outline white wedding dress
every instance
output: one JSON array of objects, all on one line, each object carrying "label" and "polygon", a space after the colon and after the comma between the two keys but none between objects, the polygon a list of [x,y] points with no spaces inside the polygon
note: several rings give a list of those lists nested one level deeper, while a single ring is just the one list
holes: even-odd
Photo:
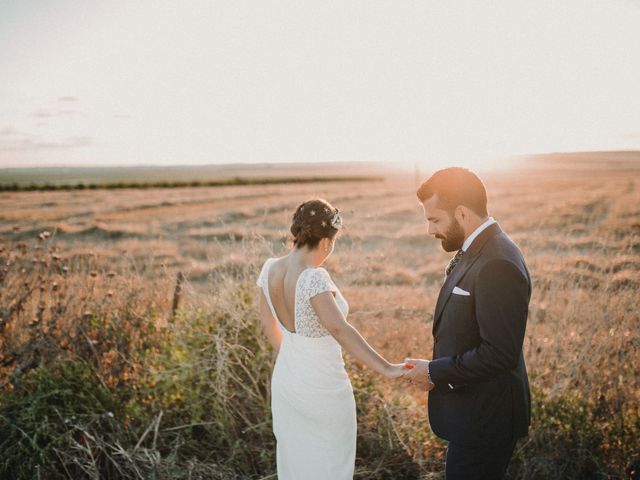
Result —
[{"label": "white wedding dress", "polygon": [[356,411],[352,387],[344,367],[341,346],[319,322],[317,315],[309,302],[311,298],[323,292],[334,291],[337,304],[344,315],[348,314],[348,304],[324,268],[308,268],[299,275],[296,285],[295,298],[295,333],[288,331],[279,320],[270,298],[268,282],[269,268],[275,259],[271,258],[265,262],[257,282],[264,294],[283,335],[271,382],[273,429],[277,444],[277,471],[279,480],[340,480],[353,478],[356,448]]}]

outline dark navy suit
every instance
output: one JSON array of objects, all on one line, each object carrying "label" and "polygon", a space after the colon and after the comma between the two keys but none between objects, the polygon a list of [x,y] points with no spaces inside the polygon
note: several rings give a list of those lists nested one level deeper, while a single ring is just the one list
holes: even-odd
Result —
[{"label": "dark navy suit", "polygon": [[[445,280],[437,301],[433,323],[434,346],[433,359],[429,366],[430,374],[435,387],[429,394],[428,408],[431,427],[438,436],[450,442],[447,454],[447,479],[500,478],[504,472],[517,439],[527,435],[530,419],[530,391],[522,349],[531,292],[531,280],[521,252],[497,224],[492,224],[478,235]],[[452,293],[456,286],[470,294],[466,296]]]}]

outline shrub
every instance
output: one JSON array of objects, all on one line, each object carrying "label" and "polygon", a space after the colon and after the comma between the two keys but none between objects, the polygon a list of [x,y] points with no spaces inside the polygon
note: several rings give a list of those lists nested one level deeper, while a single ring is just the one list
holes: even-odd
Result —
[{"label": "shrub", "polygon": [[636,412],[621,412],[615,404],[601,396],[598,404],[594,405],[578,394],[564,394],[553,397],[533,388],[532,425],[529,437],[517,447],[509,469],[509,477],[525,480],[532,479],[594,479],[623,478],[623,470],[626,463],[639,454],[638,445],[640,445],[639,420]]},{"label": "shrub", "polygon": [[219,290],[215,298],[179,312],[174,320],[172,337],[167,338],[166,348],[160,348],[154,363],[155,374],[150,377],[148,394],[154,398],[154,409],[166,412],[166,423],[175,427],[167,429],[162,440],[169,443],[178,442],[180,446],[177,451],[179,461],[194,458],[205,461],[213,459],[234,469],[245,476],[259,475],[273,470],[275,449],[270,420],[270,398],[268,389],[273,354],[261,337],[248,282],[228,282],[227,287]]},{"label": "shrub", "polygon": [[109,438],[121,442],[131,435],[118,419],[123,413],[123,407],[98,380],[87,364],[82,362],[61,362],[53,369],[40,368],[33,370],[23,377],[20,388],[0,398],[0,477],[16,479],[44,478],[48,479],[89,477],[99,472],[102,478],[117,478],[117,462],[112,462],[110,452],[101,448],[95,438]]}]

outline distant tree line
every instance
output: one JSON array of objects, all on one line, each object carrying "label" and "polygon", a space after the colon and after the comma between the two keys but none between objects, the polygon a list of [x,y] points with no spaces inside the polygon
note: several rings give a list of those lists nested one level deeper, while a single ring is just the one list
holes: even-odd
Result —
[{"label": "distant tree line", "polygon": [[0,191],[4,192],[13,191],[56,191],[110,189],[138,189],[161,188],[209,187],[252,185],[286,184],[303,183],[352,182],[382,181],[382,177],[374,176],[353,176],[337,177],[264,177],[260,178],[234,177],[225,179],[209,180],[175,181],[127,181],[96,183],[95,182],[87,183],[83,182],[54,184],[49,182],[41,183],[27,183],[21,184],[16,182],[0,184]]}]

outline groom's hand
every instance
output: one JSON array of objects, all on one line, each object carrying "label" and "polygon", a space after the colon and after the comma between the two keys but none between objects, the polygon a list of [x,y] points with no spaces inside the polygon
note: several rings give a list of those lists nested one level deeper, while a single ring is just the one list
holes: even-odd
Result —
[{"label": "groom's hand", "polygon": [[405,358],[405,362],[407,369],[403,376],[410,383],[428,391],[432,390],[435,386],[433,383],[429,382],[427,372],[428,374],[428,368],[429,360]]}]

